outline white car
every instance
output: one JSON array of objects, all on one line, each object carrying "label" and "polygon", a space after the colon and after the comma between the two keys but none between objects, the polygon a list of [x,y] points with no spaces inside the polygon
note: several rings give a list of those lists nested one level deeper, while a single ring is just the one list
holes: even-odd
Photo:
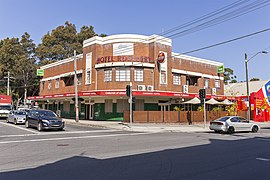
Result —
[{"label": "white car", "polygon": [[11,122],[15,124],[15,125],[18,124],[24,124],[26,119],[26,116],[27,112],[23,111],[10,111],[10,113],[9,113],[7,118],[7,122]]},{"label": "white car", "polygon": [[258,124],[251,122],[248,120],[242,117],[236,116],[226,116],[222,117],[210,122],[210,127],[209,125],[210,130],[214,130],[216,132],[226,132],[230,134],[231,134],[237,131],[250,131],[256,133],[260,128]]}]

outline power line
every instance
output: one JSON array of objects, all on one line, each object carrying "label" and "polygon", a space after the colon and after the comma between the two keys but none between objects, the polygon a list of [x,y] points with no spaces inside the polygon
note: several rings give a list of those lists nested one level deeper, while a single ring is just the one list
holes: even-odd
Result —
[{"label": "power line", "polygon": [[255,35],[266,32],[270,30],[270,28],[269,28],[259,31],[246,35],[235,38],[230,40],[224,41],[220,43],[215,44],[201,48],[196,49],[191,51],[188,51],[180,54],[188,54],[199,51],[207,49],[221,45],[235,41],[249,37]]},{"label": "power line", "polygon": [[[220,24],[248,13],[252,12],[256,10],[267,6],[270,5],[269,0],[259,0],[252,2],[251,3],[222,15],[218,16],[219,17],[214,18],[214,16],[233,9],[249,1],[251,0],[246,1],[238,1],[222,8],[207,14],[201,17],[177,27],[167,31],[167,32],[160,34],[162,35],[171,33],[195,24],[207,19],[211,19],[209,20],[201,23],[194,27],[178,32],[177,32],[166,37],[159,37],[157,40],[161,41],[167,38],[172,38],[172,39],[189,34],[208,28],[215,25]],[[129,51],[132,47],[133,46],[128,46],[130,47],[123,48],[117,51],[116,53],[123,53]],[[149,38],[145,39],[137,43],[143,43],[149,40],[147,39]],[[140,44],[136,46],[136,48],[146,46],[145,44],[143,45]]]}]

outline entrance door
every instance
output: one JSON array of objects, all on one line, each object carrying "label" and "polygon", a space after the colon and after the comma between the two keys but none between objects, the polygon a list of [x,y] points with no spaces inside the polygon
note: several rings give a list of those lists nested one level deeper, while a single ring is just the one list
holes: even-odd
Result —
[{"label": "entrance door", "polygon": [[94,118],[94,104],[86,104],[85,109],[86,107],[86,112],[85,110],[86,114],[85,119],[88,120],[93,120]]},{"label": "entrance door", "polygon": [[94,116],[94,104],[89,104],[89,119],[92,120],[93,120]]}]

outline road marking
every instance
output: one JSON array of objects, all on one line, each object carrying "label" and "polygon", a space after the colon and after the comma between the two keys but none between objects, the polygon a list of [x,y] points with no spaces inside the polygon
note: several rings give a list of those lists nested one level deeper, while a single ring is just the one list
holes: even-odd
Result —
[{"label": "road marking", "polygon": [[96,130],[80,131],[72,131],[68,132],[70,131],[55,132],[42,132],[38,135],[50,135],[54,134],[52,135],[59,134],[70,134],[85,133],[91,133],[106,132],[118,132],[122,130],[111,130],[107,129],[109,130]]},{"label": "road marking", "polygon": [[256,160],[266,161],[270,161],[270,159],[262,158],[256,158]]},{"label": "road marking", "polygon": [[37,134],[28,134],[12,135],[4,135],[0,136],[0,138],[13,137],[20,137],[35,136],[39,136],[52,135],[56,135],[60,134],[58,135],[67,134],[79,134],[92,133],[107,132],[118,132],[121,130],[95,130],[91,131],[79,131],[63,132],[45,132],[44,134],[44,132]]},{"label": "road marking", "polygon": [[22,130],[37,134],[41,133],[33,130],[28,129],[18,126],[6,123],[0,122],[2,124],[6,126],[14,127]]},{"label": "road marking", "polygon": [[88,136],[72,137],[55,138],[39,139],[24,140],[8,141],[4,141],[0,142],[0,144],[4,144],[19,143],[36,142],[48,141],[65,140],[79,139],[96,138],[108,137],[125,136],[131,136],[140,135],[155,134],[151,132],[146,132],[148,133],[140,133],[124,134],[117,134],[101,135]]}]

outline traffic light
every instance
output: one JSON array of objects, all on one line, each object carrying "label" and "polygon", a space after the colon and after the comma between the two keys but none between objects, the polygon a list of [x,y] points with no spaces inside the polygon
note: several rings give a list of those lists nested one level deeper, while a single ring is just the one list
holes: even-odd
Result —
[{"label": "traffic light", "polygon": [[126,94],[129,98],[131,94],[131,87],[132,86],[128,85],[126,87]]},{"label": "traffic light", "polygon": [[204,89],[200,89],[199,92],[199,98],[201,99],[205,99],[206,97],[206,90]]}]

